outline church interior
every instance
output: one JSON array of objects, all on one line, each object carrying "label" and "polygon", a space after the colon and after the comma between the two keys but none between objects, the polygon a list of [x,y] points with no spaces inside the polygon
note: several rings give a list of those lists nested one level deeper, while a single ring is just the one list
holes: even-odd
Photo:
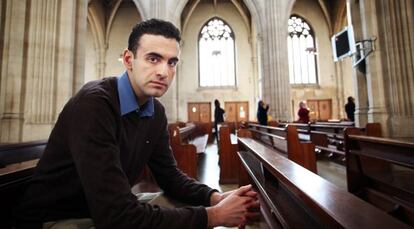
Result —
[{"label": "church interior", "polygon": [[[180,56],[174,80],[166,94],[158,98],[165,108],[171,147],[179,168],[191,177],[223,192],[251,182],[261,197],[261,221],[250,228],[346,227],[351,228],[414,228],[414,36],[414,1],[410,0],[112,0],[79,0],[65,1],[43,0],[1,0],[0,8],[0,199],[8,203],[0,211],[1,222],[9,217],[14,198],[22,192],[22,184],[29,182],[63,106],[88,82],[111,76],[119,76],[125,72],[122,56],[132,27],[140,21],[157,18],[172,22],[181,31]],[[257,116],[259,100],[268,105],[266,126],[259,123]],[[153,186],[150,174],[131,189],[134,193]],[[225,111],[224,122],[215,123],[215,99]],[[297,113],[303,102],[308,112],[308,120],[303,123]],[[350,96],[354,102],[351,115],[348,111]]]}]

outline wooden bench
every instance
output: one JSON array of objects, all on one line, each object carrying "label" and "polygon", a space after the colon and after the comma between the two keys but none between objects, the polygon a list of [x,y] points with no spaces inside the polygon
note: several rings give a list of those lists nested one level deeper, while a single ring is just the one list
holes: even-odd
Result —
[{"label": "wooden bench", "polygon": [[177,162],[177,166],[185,173],[191,177],[197,180],[197,169],[198,157],[197,153],[205,152],[206,147],[208,142],[209,135],[211,135],[211,123],[204,124],[202,123],[187,123],[185,126],[181,124],[177,123],[168,124],[168,128],[170,140],[170,144],[175,158]]},{"label": "wooden bench", "polygon": [[[239,158],[237,155],[238,149],[237,139],[236,135],[231,132],[232,127],[224,124],[220,128],[219,132],[220,136],[220,140],[218,145],[219,151],[219,161],[220,171],[219,184],[235,184],[239,183],[239,169],[241,166]],[[240,129],[236,131],[238,136],[252,137],[251,132],[244,129]]]},{"label": "wooden bench", "polygon": [[404,224],[351,194],[339,188],[315,174],[291,161],[254,139],[238,137],[238,143],[240,148],[239,155],[242,162],[248,173],[255,188],[259,193],[259,200],[261,204],[261,212],[263,217],[270,228],[410,228]]},{"label": "wooden bench", "polygon": [[0,220],[2,228],[11,228],[14,220],[12,211],[19,197],[22,195],[34,173],[36,165],[46,146],[47,140],[37,141],[21,143],[6,144],[0,145],[0,159],[2,166],[0,170]]},{"label": "wooden bench", "polygon": [[[320,151],[329,153],[329,157],[332,157],[336,155],[341,157],[341,162],[345,161],[344,135],[345,128],[356,128],[354,127],[346,127],[342,130],[337,129],[333,132],[337,133],[324,132],[313,130],[310,131],[310,139]],[[364,134],[368,136],[374,136],[379,137],[382,135],[381,130],[381,123],[368,123],[365,128],[361,128],[360,131]]]},{"label": "wooden bench", "polygon": [[189,176],[197,180],[197,147],[191,144],[188,144],[188,138],[193,130],[195,130],[195,125],[179,128],[177,124],[169,124],[168,128],[170,140],[170,144],[176,161],[177,161],[177,167]]},{"label": "wooden bench", "polygon": [[278,152],[287,156],[291,160],[306,168],[315,173],[317,173],[316,159],[315,152],[314,144],[310,142],[300,142],[298,132],[295,126],[288,125],[288,126],[283,128],[279,127],[264,126],[256,124],[248,123],[248,129],[252,132],[253,138],[261,141],[274,149]]},{"label": "wooden bench", "polygon": [[[299,139],[302,141],[310,141],[315,144],[316,153],[321,155],[328,154],[328,158],[332,159],[332,160],[341,164],[344,164],[345,159],[344,138],[344,132],[346,128],[353,128],[353,122],[341,122],[337,123],[323,122],[319,122],[315,123],[311,123],[307,124],[296,123],[288,124],[297,127],[299,135]],[[381,136],[381,127],[380,123],[368,123],[365,128],[360,128],[364,133],[369,136]],[[287,125],[286,123],[281,126]]]},{"label": "wooden bench", "polygon": [[392,216],[413,227],[414,225],[414,143],[384,138],[365,136],[361,135],[361,130],[355,129],[347,129],[345,134],[346,148],[346,163],[348,191],[368,202]]}]

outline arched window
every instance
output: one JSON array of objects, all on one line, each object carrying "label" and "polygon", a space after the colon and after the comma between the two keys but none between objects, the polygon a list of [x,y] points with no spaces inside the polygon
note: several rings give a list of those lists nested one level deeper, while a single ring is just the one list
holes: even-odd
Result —
[{"label": "arched window", "polygon": [[316,58],[316,53],[314,33],[308,23],[303,19],[296,15],[292,15],[288,21],[288,36],[287,38],[288,48],[289,68],[290,84],[317,84]]},{"label": "arched window", "polygon": [[234,48],[235,44],[234,39],[234,34],[231,28],[220,18],[215,17],[211,19],[203,26],[199,35],[198,45],[199,49],[199,86],[204,87],[236,86],[235,73],[235,53]]}]

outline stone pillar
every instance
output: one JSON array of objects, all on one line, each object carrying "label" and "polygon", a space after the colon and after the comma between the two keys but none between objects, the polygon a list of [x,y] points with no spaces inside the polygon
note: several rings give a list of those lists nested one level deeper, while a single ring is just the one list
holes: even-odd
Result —
[{"label": "stone pillar", "polygon": [[164,12],[166,12],[165,8],[167,4],[167,3],[162,0],[152,0],[150,6],[150,10],[151,14],[149,18],[157,18],[166,20],[168,19],[168,15]]},{"label": "stone pillar", "polygon": [[[377,46],[379,51],[375,51],[375,58],[370,58],[369,66],[373,69],[371,74],[377,77],[371,77],[372,85],[372,94],[373,106],[370,119],[383,123],[390,128],[388,133],[391,137],[402,138],[414,138],[414,97],[414,30],[412,25],[414,24],[414,4],[412,0],[408,0],[370,1],[365,0],[366,13],[370,19],[367,23],[367,30],[372,31],[372,34],[378,36]],[[389,121],[381,115],[384,111],[389,117]],[[388,109],[380,109],[386,107]]]},{"label": "stone pillar", "polygon": [[25,42],[27,39],[29,23],[29,3],[25,0],[18,1],[10,0],[5,0],[1,2],[3,15],[0,29],[3,31],[1,35],[1,65],[0,98],[0,142],[20,142],[22,137],[21,132],[24,119],[24,93],[21,92],[26,79],[27,50]]},{"label": "stone pillar", "polygon": [[98,78],[102,78],[105,76],[106,64],[106,59],[107,45],[104,46],[106,47],[100,47],[100,48],[96,50],[97,56],[97,61],[95,67],[96,65],[96,76],[97,74]]},{"label": "stone pillar", "polygon": [[[386,95],[384,88],[384,72],[382,68],[381,60],[383,54],[382,47],[378,47],[372,54],[365,59],[366,69],[366,75],[368,103],[369,105],[367,115],[367,122],[380,122],[382,125],[383,135],[388,136],[387,120],[388,122],[388,114],[385,101]],[[374,36],[379,37],[380,35],[377,25],[378,21],[378,16],[375,12],[375,5],[373,1],[359,1],[362,30],[362,36],[359,40],[365,39],[369,39]]]},{"label": "stone pillar", "polygon": [[0,142],[14,142],[44,139],[48,137],[57,117],[63,106],[73,94],[74,88],[79,86],[84,73],[83,67],[84,59],[83,37],[85,37],[87,0],[66,1],[44,0],[39,0],[32,4],[28,1],[15,1],[9,0],[4,4],[6,8],[4,38],[4,48],[1,53],[2,57],[1,102],[1,123]]},{"label": "stone pillar", "polygon": [[87,23],[87,8],[88,0],[77,0],[74,10],[75,10],[75,17],[74,24],[75,22],[74,35],[74,62],[73,69],[74,75],[72,91],[75,93],[84,85],[85,81],[85,57],[86,53],[85,49],[86,45]]},{"label": "stone pillar", "polygon": [[[178,120],[178,105],[179,99],[178,94],[178,88],[179,86],[178,81],[180,77],[180,71],[182,64],[185,60],[181,60],[178,65],[176,75],[174,80],[171,84],[167,92],[161,97],[159,99],[163,105],[169,122],[181,121],[183,120]],[[169,1],[169,2],[161,0],[152,0],[150,4],[150,13],[147,18],[156,18],[166,20],[175,23],[178,21],[173,18],[169,18],[176,15],[171,15],[166,13],[166,8],[169,3],[171,5],[175,2]],[[176,28],[180,28],[180,24],[175,24]],[[184,45],[184,41],[182,41],[182,45]]]},{"label": "stone pillar", "polygon": [[[367,79],[366,74],[358,70],[358,68],[353,68],[353,73],[352,75],[356,98],[355,99],[356,108],[355,113],[355,125],[358,127],[364,127],[368,121],[368,114],[369,106],[367,90]],[[351,1],[352,2],[351,6],[352,22],[354,30],[355,40],[360,41],[364,39],[363,28],[361,20],[361,14],[360,5]],[[365,65],[365,62],[362,62],[360,68]]]},{"label": "stone pillar", "polygon": [[269,114],[273,116],[273,118],[283,120],[289,120],[290,118],[289,112],[290,108],[289,104],[290,98],[290,93],[289,76],[287,54],[287,21],[289,17],[286,5],[289,3],[281,1],[266,1],[265,4],[264,14],[262,15],[263,25],[263,39],[261,44],[262,74],[263,80],[262,82],[263,100],[270,105],[270,110]]}]

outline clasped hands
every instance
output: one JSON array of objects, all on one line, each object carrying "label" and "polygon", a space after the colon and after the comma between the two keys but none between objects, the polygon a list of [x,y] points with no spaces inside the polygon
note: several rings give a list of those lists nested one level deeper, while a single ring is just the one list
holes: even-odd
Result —
[{"label": "clasped hands", "polygon": [[215,192],[211,195],[210,199],[211,207],[207,207],[208,221],[208,227],[223,226],[230,227],[237,226],[241,227],[245,225],[250,221],[259,218],[260,214],[259,212],[260,206],[258,199],[257,193],[253,190],[251,185],[246,185],[234,190],[223,193]]}]

